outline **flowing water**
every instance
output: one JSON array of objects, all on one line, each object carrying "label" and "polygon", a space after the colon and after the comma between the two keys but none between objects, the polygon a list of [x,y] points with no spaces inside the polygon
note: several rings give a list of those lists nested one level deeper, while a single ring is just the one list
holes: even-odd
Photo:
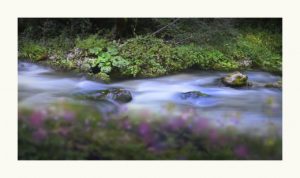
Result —
[{"label": "flowing water", "polygon": [[[35,108],[45,106],[60,100],[67,100],[84,103],[85,102],[74,98],[74,93],[91,91],[115,87],[119,87],[127,89],[132,93],[133,100],[127,104],[121,105],[126,107],[129,112],[133,113],[137,111],[148,111],[153,114],[160,115],[174,116],[179,115],[184,111],[188,113],[192,110],[199,114],[199,117],[204,117],[214,121],[217,126],[223,126],[234,125],[242,130],[253,129],[264,131],[266,125],[272,124],[276,126],[281,133],[282,121],[282,91],[279,89],[259,87],[237,89],[223,86],[217,81],[223,76],[227,74],[223,72],[195,72],[178,74],[174,75],[151,79],[128,80],[111,84],[106,84],[85,79],[84,77],[56,72],[52,69],[34,64],[23,62],[19,62],[18,67],[18,93],[19,107],[30,107]],[[264,83],[280,81],[281,77],[273,75],[269,73],[258,71],[244,72],[247,74],[250,81]],[[112,112],[120,105],[116,103],[99,101],[94,103],[103,112]],[[182,99],[179,95],[181,92],[200,91],[209,95],[209,97]]]}]

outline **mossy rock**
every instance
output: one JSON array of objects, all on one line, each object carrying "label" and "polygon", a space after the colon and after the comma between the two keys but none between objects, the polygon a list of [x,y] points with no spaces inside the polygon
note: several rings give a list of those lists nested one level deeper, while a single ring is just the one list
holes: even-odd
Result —
[{"label": "mossy rock", "polygon": [[231,73],[227,75],[228,76],[222,78],[222,83],[227,86],[232,87],[240,87],[247,86],[248,82],[247,84],[248,76],[239,72],[233,72],[235,73]]},{"label": "mossy rock", "polygon": [[130,91],[120,88],[110,88],[112,89],[100,90],[96,91],[86,94],[81,95],[80,98],[86,99],[97,100],[113,100],[122,103],[126,103],[131,101],[132,100],[132,96]]},{"label": "mossy rock", "polygon": [[105,83],[109,83],[110,81],[110,76],[108,74],[101,72],[98,73],[93,75],[93,78],[100,80],[101,80]]},{"label": "mossy rock", "polygon": [[181,93],[180,96],[181,99],[197,99],[203,97],[210,96],[206,94],[199,91],[191,91],[189,92]]}]

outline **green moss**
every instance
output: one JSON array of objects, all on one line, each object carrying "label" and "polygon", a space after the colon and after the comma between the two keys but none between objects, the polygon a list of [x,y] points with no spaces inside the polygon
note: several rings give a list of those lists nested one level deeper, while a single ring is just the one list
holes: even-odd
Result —
[{"label": "green moss", "polygon": [[246,81],[247,83],[247,78],[243,78],[239,76],[237,76],[235,80],[233,82],[234,85],[239,86],[245,85]]}]

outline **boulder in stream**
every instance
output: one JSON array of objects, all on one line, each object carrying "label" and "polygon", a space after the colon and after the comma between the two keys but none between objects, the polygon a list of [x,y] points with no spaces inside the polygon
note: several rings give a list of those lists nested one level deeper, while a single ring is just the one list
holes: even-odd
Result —
[{"label": "boulder in stream", "polygon": [[113,100],[122,103],[126,103],[131,101],[132,100],[132,96],[130,92],[130,91],[120,88],[109,88],[111,89],[99,90],[98,90],[94,92],[84,95],[84,98],[88,99],[97,100]]},{"label": "boulder in stream", "polygon": [[224,85],[232,87],[240,87],[247,86],[248,83],[247,82],[248,78],[247,75],[241,73],[237,71],[238,72],[231,73],[227,75],[228,76],[222,78],[222,80],[221,80]]},{"label": "boulder in stream", "polygon": [[199,91],[192,91],[188,92],[182,93],[180,95],[180,98],[185,99],[197,99],[203,97],[208,96],[208,95]]}]

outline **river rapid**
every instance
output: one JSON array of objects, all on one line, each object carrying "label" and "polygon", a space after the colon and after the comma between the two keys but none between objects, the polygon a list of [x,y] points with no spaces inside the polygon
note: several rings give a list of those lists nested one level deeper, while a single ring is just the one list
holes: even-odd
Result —
[{"label": "river rapid", "polygon": [[[54,71],[50,68],[26,62],[19,62],[18,67],[18,97],[19,107],[26,107],[33,108],[46,107],[52,103],[62,100],[67,100],[73,102],[85,103],[86,101],[74,98],[74,93],[87,92],[116,87],[124,88],[131,92],[133,99],[131,102],[122,105],[114,102],[105,102],[101,101],[92,103],[103,113],[108,112],[114,112],[118,107],[133,115],[142,112],[150,118],[155,119],[162,115],[170,117],[177,117],[196,113],[200,117],[204,117],[210,119],[217,127],[221,127],[233,125],[241,130],[246,130],[258,133],[264,133],[270,124],[277,127],[277,132],[281,134],[282,124],[282,90],[274,88],[254,87],[235,89],[220,84],[219,79],[224,76],[227,72],[207,72],[197,71],[149,79],[145,79],[129,80],[107,84],[95,81],[89,80],[82,76]],[[269,73],[258,71],[247,71],[248,81],[263,83],[275,82],[282,79],[281,77]],[[184,92],[189,92],[192,91],[200,91],[210,96],[208,97],[182,99],[179,95]]]}]

